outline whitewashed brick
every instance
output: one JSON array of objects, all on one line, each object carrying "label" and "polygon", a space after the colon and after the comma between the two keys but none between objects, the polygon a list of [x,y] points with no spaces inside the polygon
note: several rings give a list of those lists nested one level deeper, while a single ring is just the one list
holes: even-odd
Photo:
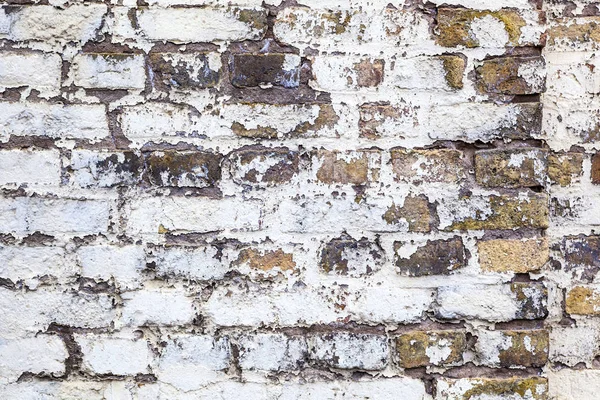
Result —
[{"label": "whitewashed brick", "polygon": [[[171,8],[165,9],[155,8],[138,11],[137,21],[144,37],[153,40],[167,40],[179,43],[194,42],[229,41],[256,40],[261,38],[266,28],[266,23],[259,23],[258,18],[258,13],[263,14],[266,22],[266,16],[265,11],[258,9],[193,8]],[[245,22],[244,13],[250,12],[252,20]]]},{"label": "whitewashed brick", "polygon": [[151,289],[147,288],[143,290],[123,293],[122,298],[124,302],[122,316],[123,323],[128,326],[161,325],[182,325],[191,323],[195,316],[195,312],[193,304],[193,298],[187,296],[182,290],[176,289]]},{"label": "whitewashed brick", "polygon": [[5,384],[11,382],[16,382],[23,372],[28,372],[36,374],[52,375],[57,376],[62,375],[65,371],[64,361],[68,356],[67,350],[62,340],[58,336],[46,335],[41,335],[33,338],[29,338],[13,340],[0,340],[0,383]]},{"label": "whitewashed brick", "polygon": [[118,288],[125,290],[136,288],[140,285],[141,277],[141,272],[145,267],[145,258],[144,249],[139,246],[131,246],[119,247],[114,246],[88,246],[79,248],[77,252],[79,260],[79,264],[82,269],[81,273],[83,277],[87,277],[99,280],[109,280],[113,277]]},{"label": "whitewashed brick", "polygon": [[581,400],[593,400],[597,399],[600,392],[600,370],[579,370],[564,369],[557,371],[548,371],[549,393],[550,398],[554,400],[570,400],[574,399]]},{"label": "whitewashed brick", "polygon": [[239,348],[239,361],[241,369],[253,370],[278,371],[293,370],[303,366],[306,362],[307,350],[308,350],[305,338],[301,336],[289,336],[284,334],[270,333],[258,333],[260,334],[245,335],[238,340]]},{"label": "whitewashed brick", "polygon": [[2,246],[0,249],[0,277],[16,282],[23,280],[26,285],[31,288],[35,288],[39,283],[40,278],[47,276],[55,277],[61,280],[71,277],[74,277],[77,271],[74,265],[66,258],[64,249],[60,247],[14,247]]},{"label": "whitewashed brick", "polygon": [[146,341],[95,335],[76,335],[75,340],[80,347],[83,355],[82,364],[83,369],[90,373],[97,374],[128,375],[134,375],[148,372],[153,359],[151,351]]},{"label": "whitewashed brick", "polygon": [[9,52],[0,52],[0,90],[7,88],[14,88],[26,86],[32,89],[39,91],[41,97],[49,97],[57,95],[60,92],[62,60],[59,54],[38,53],[30,52],[25,53]]},{"label": "whitewashed brick", "polygon": [[323,364],[330,367],[344,369],[382,370],[387,365],[389,353],[387,339],[386,335],[341,333],[335,333],[320,335],[308,338],[309,352],[309,358],[318,364]]},{"label": "whitewashed brick", "polygon": [[12,199],[0,199],[0,209],[2,213],[0,220],[3,224],[2,231],[20,234],[32,233],[38,231],[48,233],[83,234],[93,234],[107,232],[109,219],[110,206],[107,201],[95,200],[78,200],[33,198],[20,197]]},{"label": "whitewashed brick", "polygon": [[207,247],[188,248],[174,247],[161,248],[156,250],[156,271],[167,276],[179,276],[191,279],[202,280],[221,279],[230,268],[227,256],[220,254],[219,249],[212,246]]},{"label": "whitewashed brick", "polygon": [[144,89],[146,77],[145,68],[145,61],[143,55],[122,54],[80,54],[75,57],[72,62],[73,80],[75,85],[87,88],[120,89]]},{"label": "whitewashed brick", "polygon": [[550,333],[550,338],[549,359],[553,362],[558,362],[573,367],[580,363],[585,363],[588,367],[592,366],[593,361],[600,352],[600,330],[594,326],[582,326],[578,327],[553,327]]},{"label": "whitewashed brick", "polygon": [[55,150],[40,151],[22,150],[9,150],[5,151],[0,151],[0,184],[4,185],[8,184],[57,185],[61,184],[61,166],[60,153]]},{"label": "whitewashed brick", "polygon": [[228,368],[230,363],[230,356],[229,339],[225,338],[217,338],[205,335],[190,336],[178,335],[169,339],[160,359],[157,374],[158,379],[186,392],[198,389],[209,383],[223,379],[224,375],[222,371]]},{"label": "whitewashed brick", "polygon": [[92,400],[132,400],[123,391],[117,392],[124,386],[124,382],[112,381],[93,382],[89,381],[77,380],[52,381],[34,380],[28,381],[26,380],[22,382],[9,384],[4,386],[0,386],[0,397],[4,400],[40,399],[49,400],[77,400],[81,399]]},{"label": "whitewashed brick", "polygon": [[64,105],[44,103],[18,103],[0,102],[0,140],[5,141],[12,135],[17,136],[45,136],[55,139],[75,139],[96,140],[104,138],[109,135],[107,118],[105,112],[105,107],[101,105]]},{"label": "whitewashed brick", "polygon": [[227,229],[244,230],[258,230],[261,213],[260,203],[256,201],[243,201],[238,199],[230,198],[215,200],[203,198],[173,197],[162,197],[141,199],[133,202],[128,220],[128,231],[132,233],[139,233],[146,234],[157,233],[161,230],[185,232],[208,232]]},{"label": "whitewashed brick", "polygon": [[414,378],[404,377],[397,377],[388,379],[382,378],[371,381],[343,381],[339,380],[334,382],[318,382],[302,384],[284,384],[281,389],[282,393],[279,399],[284,400],[334,399],[336,400],[341,399],[348,398],[364,400],[384,400],[398,398],[405,400],[425,400],[430,398],[425,389],[423,381]]},{"label": "whitewashed brick", "polygon": [[95,187],[111,187],[119,185],[133,185],[139,180],[139,170],[141,163],[135,154],[131,152],[103,152],[87,150],[72,150],[69,168],[72,172],[72,183],[84,188]]}]

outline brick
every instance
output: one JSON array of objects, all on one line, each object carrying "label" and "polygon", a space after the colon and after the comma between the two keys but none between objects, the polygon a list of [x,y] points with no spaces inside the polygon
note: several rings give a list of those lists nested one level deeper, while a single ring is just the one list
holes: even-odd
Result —
[{"label": "brick", "polygon": [[298,174],[300,161],[298,152],[292,151],[285,147],[277,147],[273,148],[260,146],[248,146],[237,150],[231,153],[228,158],[230,162],[229,168],[233,181],[239,184],[254,184],[271,186],[289,182]]},{"label": "brick", "polygon": [[227,255],[223,255],[218,247],[214,246],[206,246],[189,248],[172,246],[174,247],[157,248],[154,252],[155,260],[155,268],[158,275],[167,277],[171,276],[180,277],[193,280],[203,280],[222,279],[229,269],[229,260]]},{"label": "brick", "polygon": [[567,186],[576,181],[576,179],[582,175],[583,169],[583,154],[579,153],[566,153],[560,154],[554,153],[550,153],[547,158],[548,162],[548,175],[550,182],[562,186]]},{"label": "brick", "polygon": [[132,289],[139,287],[142,276],[142,270],[146,267],[144,249],[138,246],[125,246],[121,247],[113,246],[84,246],[77,249],[78,263],[81,267],[81,276],[94,279],[98,281],[109,281],[114,278],[116,286],[122,290]]},{"label": "brick", "polygon": [[45,332],[52,323],[77,328],[108,328],[115,319],[115,310],[112,303],[113,299],[105,294],[71,293],[58,290],[39,289],[35,291],[25,292],[18,292],[0,288],[0,305],[4,311],[0,316],[0,335],[5,339],[17,339],[29,335],[34,335],[39,332]]},{"label": "brick", "polygon": [[1,11],[7,10],[8,29],[4,32],[9,39],[16,41],[39,41],[54,44],[65,44],[69,42],[75,42],[84,43],[94,38],[102,23],[108,7],[103,4],[74,4],[63,8],[59,8],[49,5],[37,5],[18,8],[12,12],[7,7]]},{"label": "brick", "polygon": [[53,277],[60,280],[64,280],[75,276],[76,272],[75,266],[66,259],[65,250],[60,247],[26,247],[2,246],[0,249],[0,278],[7,279],[14,283],[22,280],[29,288],[36,288],[39,283],[46,277]]},{"label": "brick", "polygon": [[558,247],[559,253],[563,260],[562,265],[562,269],[568,272],[572,272],[572,279],[577,279],[587,282],[593,282],[597,274],[600,270],[600,236],[591,236],[580,235],[576,236],[567,236],[562,239]]},{"label": "brick", "polygon": [[308,348],[305,337],[299,336],[292,336],[276,333],[262,333],[258,334],[245,335],[239,338],[239,357],[240,367],[244,370],[283,371],[297,370],[306,364],[306,360]]},{"label": "brick", "polygon": [[146,373],[150,370],[149,367],[153,360],[152,353],[146,340],[134,340],[127,338],[117,338],[108,336],[90,335],[76,335],[75,340],[81,349],[82,355],[82,366],[85,371],[94,374],[107,374],[123,376],[132,376]]},{"label": "brick", "polygon": [[396,350],[398,354],[400,367],[405,368],[412,368],[425,367],[430,365],[441,366],[451,366],[463,364],[463,354],[467,349],[467,344],[466,335],[464,331],[444,330],[442,331],[413,331],[405,333],[397,337],[395,342]]},{"label": "brick", "polygon": [[422,196],[417,197],[409,196],[405,198],[402,206],[395,205],[395,204],[388,208],[383,217],[387,224],[392,225],[404,221],[408,224],[408,230],[414,232],[429,232],[431,215],[429,209],[429,203],[427,199]]},{"label": "brick", "polygon": [[314,87],[319,90],[328,91],[352,91],[367,88],[374,88],[380,85],[384,80],[384,76],[385,60],[377,58],[359,58],[344,56],[329,56],[325,57],[315,57],[312,61],[312,69],[314,80]]},{"label": "brick", "polygon": [[509,285],[499,285],[491,286],[477,285],[445,286],[438,288],[437,299],[436,316],[443,319],[465,319],[465,318],[486,320],[496,322],[518,319],[537,319],[544,318],[548,314],[547,305],[547,289],[540,283],[514,283]]},{"label": "brick", "polygon": [[166,383],[186,392],[198,389],[213,381],[223,380],[227,376],[220,371],[228,369],[230,362],[230,345],[227,337],[218,338],[207,335],[187,335],[179,334],[166,338],[166,346],[162,352],[156,372],[158,380]]},{"label": "brick", "polygon": [[261,250],[253,248],[247,248],[240,251],[237,259],[231,264],[240,267],[246,266],[255,271],[267,274],[274,272],[276,273],[297,272],[295,260],[292,253],[285,253],[282,249],[261,251]]},{"label": "brick", "polygon": [[35,197],[0,198],[0,208],[4,216],[3,231],[22,235],[38,231],[44,233],[62,233],[74,235],[104,233],[108,232],[110,205],[107,201],[99,200],[50,199]]},{"label": "brick", "polygon": [[334,399],[339,396],[350,395],[358,399],[381,400],[395,398],[400,392],[405,400],[419,400],[428,396],[425,391],[424,383],[416,378],[412,378],[402,376],[388,379],[380,379],[368,381],[351,381],[319,382],[303,384],[292,384],[286,385],[281,388],[282,392],[281,400],[292,400],[294,399],[305,400],[312,398],[325,399]]},{"label": "brick", "polygon": [[183,325],[191,323],[195,316],[195,311],[192,298],[187,296],[181,289],[146,289],[138,291],[123,293],[121,296],[123,300],[122,317],[123,325],[128,326],[163,325],[173,326],[176,325]]},{"label": "brick", "polygon": [[240,230],[258,230],[261,217],[261,207],[258,201],[242,201],[238,199],[228,198],[219,200],[213,199],[180,197],[172,196],[170,197],[159,197],[143,198],[131,202],[131,209],[128,215],[127,230],[133,234],[153,234],[171,232],[208,232],[231,229]]},{"label": "brick", "polygon": [[58,54],[47,53],[27,52],[22,53],[6,51],[0,53],[0,91],[9,88],[27,87],[39,91],[42,97],[49,97],[58,95],[60,91],[62,59]]},{"label": "brick", "polygon": [[361,105],[359,109],[360,117],[359,124],[360,136],[370,139],[376,139],[382,137],[396,137],[403,132],[414,130],[419,124],[419,120],[418,113],[420,106],[411,104],[404,101],[399,104],[375,103],[366,103]]},{"label": "brick", "polygon": [[385,255],[383,250],[377,242],[371,241],[364,237],[359,240],[357,240],[348,235],[343,235],[338,238],[335,238],[324,244],[320,252],[320,268],[325,274],[356,276],[368,275],[381,269],[385,261]]},{"label": "brick", "polygon": [[105,114],[105,107],[101,105],[63,105],[44,103],[20,103],[0,102],[0,123],[3,127],[1,136],[5,141],[11,136],[45,136],[55,139],[71,139],[96,140],[105,138],[109,135],[107,118]]},{"label": "brick", "polygon": [[154,152],[146,156],[145,163],[147,168],[146,173],[151,184],[158,186],[191,187],[197,187],[201,188],[214,186],[221,179],[221,165],[222,155],[208,152],[160,151],[162,152]]},{"label": "brick", "polygon": [[0,151],[0,185],[14,184],[19,185],[25,184],[32,185],[54,185],[58,186],[61,182],[61,162],[59,152],[54,150],[41,151],[21,150],[7,150],[5,151]]},{"label": "brick", "polygon": [[477,81],[477,86],[480,91],[486,93],[513,95],[526,95],[540,93],[545,91],[545,63],[542,57],[502,57],[483,61],[482,66],[476,67]]},{"label": "brick", "polygon": [[143,55],[111,53],[88,53],[75,56],[72,62],[72,69],[73,81],[76,86],[87,88],[110,89],[144,89],[146,81],[145,60]]},{"label": "brick", "polygon": [[492,150],[482,151],[475,153],[475,172],[477,181],[480,185],[488,187],[507,187],[505,188],[543,186],[547,178],[547,154],[544,150],[524,148],[526,149]]},{"label": "brick", "polygon": [[385,82],[386,86],[391,86],[402,89],[438,90],[450,91],[463,88],[463,79],[466,63],[461,56],[446,55],[445,56],[425,57],[403,58],[396,60],[385,72]]},{"label": "brick", "polygon": [[498,47],[513,46],[536,45],[540,43],[543,30],[542,19],[542,14],[535,11],[530,12],[507,9],[502,9],[494,11],[486,10],[475,10],[456,8],[438,8],[437,21],[438,21],[436,39],[437,44],[444,47],[451,47],[464,46],[468,48],[481,47]]},{"label": "brick", "polygon": [[447,231],[458,230],[509,229],[522,228],[548,228],[548,199],[546,194],[535,194],[526,194],[513,197],[504,195],[499,196],[493,195],[488,197],[482,196],[474,196],[469,198],[444,202],[438,208],[438,213],[440,217],[440,228]]},{"label": "brick", "polygon": [[468,259],[463,243],[462,238],[456,236],[450,239],[428,240],[423,246],[417,246],[415,250],[410,254],[406,254],[402,248],[410,243],[399,241],[394,242],[394,248],[396,255],[395,264],[400,275],[413,276],[447,275],[458,269],[465,267]]},{"label": "brick", "polygon": [[477,332],[476,352],[479,364],[491,367],[542,367],[548,362],[549,340],[548,331],[544,330],[506,331],[495,331],[483,330]]},{"label": "brick", "polygon": [[323,150],[318,152],[317,157],[320,161],[320,165],[316,175],[318,181],[328,184],[348,184],[359,185],[366,184],[370,181],[377,180],[379,171],[380,160],[378,152],[349,152],[343,153]]},{"label": "brick", "polygon": [[573,367],[580,363],[584,363],[588,366],[592,365],[593,361],[600,352],[600,332],[598,328],[594,326],[582,326],[564,327],[554,326],[550,333],[550,345],[549,360],[555,363],[560,363],[568,366]]},{"label": "brick", "polygon": [[566,18],[554,20],[548,31],[548,49],[566,51],[580,50],[596,50],[600,41],[600,31],[598,23],[600,19],[597,15],[581,18]]},{"label": "brick", "polygon": [[575,286],[567,291],[565,300],[566,312],[572,315],[600,315],[600,293],[598,289],[594,287],[584,286]]},{"label": "brick", "polygon": [[333,334],[324,334],[307,338],[308,344],[309,359],[318,365],[322,365],[333,368],[346,369],[381,370],[385,368],[388,361],[389,353],[387,337],[383,335],[340,333]]},{"label": "brick", "polygon": [[519,273],[526,273],[534,271],[539,271],[549,260],[549,250],[548,239],[526,239],[522,240],[500,239],[496,239],[477,242],[477,246],[480,266],[483,271],[504,273],[508,272]]},{"label": "brick", "polygon": [[591,177],[592,183],[595,184],[600,184],[600,153],[596,153],[592,158]]},{"label": "brick", "polygon": [[144,36],[151,40],[164,40],[176,43],[257,40],[262,38],[267,28],[267,15],[266,10],[259,8],[205,8],[193,7],[191,8],[150,8],[137,11],[137,23]]},{"label": "brick", "polygon": [[487,398],[494,399],[509,398],[517,400],[523,400],[527,399],[536,400],[543,400],[547,398],[548,388],[548,379],[541,377],[520,378],[514,377],[503,379],[475,378],[449,379],[443,378],[437,380],[437,394],[436,399],[441,400],[474,400],[478,398]]},{"label": "brick", "polygon": [[301,60],[300,56],[293,54],[274,53],[258,54],[244,54],[233,54],[230,59],[230,71],[232,84],[237,87],[253,87],[267,85],[281,86],[287,88],[297,88],[299,85]]},{"label": "brick", "polygon": [[596,397],[600,388],[600,371],[591,369],[573,370],[567,368],[557,371],[550,371],[548,375],[549,387],[549,394],[550,398],[560,400],[566,400],[574,398],[580,399],[591,400]]},{"label": "brick", "polygon": [[23,373],[39,374],[45,376],[62,376],[65,372],[65,361],[68,357],[68,353],[65,345],[59,336],[52,335],[40,335],[35,337],[12,340],[3,340],[0,346],[0,380],[4,384],[12,382],[16,382]]},{"label": "brick", "polygon": [[395,180],[405,183],[415,183],[424,182],[431,183],[435,182],[452,183],[458,183],[466,177],[466,170],[462,152],[458,150],[448,149],[421,150],[397,149],[392,149],[391,154],[392,166]]},{"label": "brick", "polygon": [[182,90],[211,88],[217,86],[220,81],[222,68],[221,55],[215,52],[195,52],[191,53],[150,53],[148,58],[149,62],[149,67],[152,72],[151,77],[151,82],[154,89],[166,91],[173,89]]},{"label": "brick", "polygon": [[140,156],[134,152],[127,151],[121,152],[110,152],[86,150],[72,150],[69,168],[72,178],[71,182],[75,185],[85,188],[96,187],[107,188],[119,186],[133,186],[140,181],[143,166],[143,162]]}]

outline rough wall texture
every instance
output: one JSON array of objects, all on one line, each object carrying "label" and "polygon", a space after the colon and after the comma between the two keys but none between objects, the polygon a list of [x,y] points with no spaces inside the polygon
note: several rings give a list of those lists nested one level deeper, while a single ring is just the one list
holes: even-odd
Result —
[{"label": "rough wall texture", "polygon": [[301,1],[137,0],[100,1],[4,0],[0,10],[0,399],[221,399],[586,400],[600,397],[600,152],[600,5],[592,0],[305,0]]}]

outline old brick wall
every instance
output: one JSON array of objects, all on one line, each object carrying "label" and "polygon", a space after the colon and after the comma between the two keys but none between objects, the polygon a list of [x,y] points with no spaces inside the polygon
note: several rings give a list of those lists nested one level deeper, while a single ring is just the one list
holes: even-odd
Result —
[{"label": "old brick wall", "polygon": [[600,154],[600,4],[592,0],[231,0],[3,0],[0,15],[0,399],[96,400],[214,399],[591,400],[600,398]]}]

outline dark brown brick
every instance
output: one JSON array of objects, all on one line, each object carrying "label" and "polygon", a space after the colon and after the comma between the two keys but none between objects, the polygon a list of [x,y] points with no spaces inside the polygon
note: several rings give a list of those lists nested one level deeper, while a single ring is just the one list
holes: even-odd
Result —
[{"label": "dark brown brick", "polygon": [[562,239],[559,248],[560,254],[564,260],[563,269],[566,271],[573,271],[581,280],[592,283],[600,270],[600,236],[591,236],[579,235],[577,236],[568,236]]},{"label": "dark brown brick", "polygon": [[467,262],[467,255],[461,238],[457,236],[447,240],[428,240],[426,244],[417,248],[417,250],[408,258],[401,258],[398,254],[398,250],[407,242],[395,242],[396,260],[396,265],[400,274],[410,276],[446,275],[457,269],[463,268]]},{"label": "dark brown brick", "polygon": [[186,187],[212,187],[221,177],[221,163],[222,155],[208,152],[182,152],[169,150],[162,152],[153,152],[146,157],[147,177],[151,184],[161,186]]},{"label": "dark brown brick", "polygon": [[385,261],[383,250],[376,242],[369,241],[366,237],[357,241],[348,235],[344,235],[326,243],[322,249],[320,255],[320,266],[322,271],[329,274],[345,275],[356,276],[367,275],[380,269]]},{"label": "dark brown brick", "polygon": [[261,184],[274,185],[288,182],[298,173],[299,167],[299,153],[284,147],[270,148],[262,146],[249,146],[237,150],[231,153],[228,159],[231,173],[234,181],[239,184]]},{"label": "dark brown brick", "polygon": [[231,56],[230,63],[231,83],[237,87],[255,87],[264,84],[268,84],[290,88],[294,88],[299,86],[300,76],[300,56],[292,54],[285,54],[270,53],[266,54],[235,54]]},{"label": "dark brown brick", "polygon": [[216,70],[211,67],[209,59],[212,57],[219,57],[218,53],[213,54],[207,53],[150,53],[149,58],[153,87],[158,90],[179,89],[201,89],[214,87],[218,85],[221,73],[220,69]]}]

